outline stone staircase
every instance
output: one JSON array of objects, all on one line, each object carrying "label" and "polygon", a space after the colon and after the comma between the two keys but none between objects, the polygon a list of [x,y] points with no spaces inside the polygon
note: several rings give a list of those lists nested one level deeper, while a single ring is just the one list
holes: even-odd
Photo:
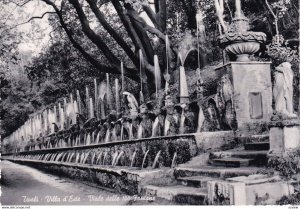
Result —
[{"label": "stone staircase", "polygon": [[[267,162],[267,154],[269,147],[268,137],[263,137],[263,141],[248,142],[244,143],[244,148],[232,150],[215,152],[210,153],[205,160],[206,164],[199,162],[204,160],[197,156],[193,159],[194,163],[181,165],[174,170],[174,176],[175,180],[173,185],[163,186],[146,185],[142,190],[142,194],[149,195],[165,199],[176,204],[203,205],[208,205],[208,200],[207,198],[208,194],[207,181],[215,181],[224,180],[228,178],[242,176],[247,176],[255,174],[265,166]],[[198,161],[200,165],[196,165]]]},{"label": "stone staircase", "polygon": [[262,166],[266,165],[267,161],[267,154],[269,150],[270,146],[269,147],[269,142],[250,142],[252,143],[248,143],[244,144],[244,150],[238,151],[231,151],[217,152],[211,153],[208,163],[215,166],[237,167],[248,166]]}]

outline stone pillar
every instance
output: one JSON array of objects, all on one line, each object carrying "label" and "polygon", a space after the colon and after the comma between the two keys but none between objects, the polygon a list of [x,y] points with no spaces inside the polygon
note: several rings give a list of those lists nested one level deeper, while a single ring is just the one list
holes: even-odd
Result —
[{"label": "stone pillar", "polygon": [[272,88],[270,66],[271,62],[264,62],[250,61],[246,62],[231,62],[215,70],[220,77],[227,73],[232,84],[233,90],[232,102],[236,117],[237,125],[237,130],[250,130],[257,131],[263,123],[267,127],[270,117],[272,113]]},{"label": "stone pillar", "polygon": [[247,203],[246,188],[245,183],[239,182],[235,182],[237,183],[229,183],[229,187],[230,201],[230,205],[246,205]]},{"label": "stone pillar", "polygon": [[272,117],[269,125],[270,129],[270,149],[269,154],[270,156],[275,155],[281,155],[285,153],[300,147],[300,142],[299,129],[300,123],[298,118],[289,119],[285,119],[277,118]]}]

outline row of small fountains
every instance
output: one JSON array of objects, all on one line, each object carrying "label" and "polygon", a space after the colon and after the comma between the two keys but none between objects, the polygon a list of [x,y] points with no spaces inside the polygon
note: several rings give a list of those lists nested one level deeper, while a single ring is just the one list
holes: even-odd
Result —
[{"label": "row of small fountains", "polygon": [[[83,141],[84,142],[80,142],[82,141],[80,135],[78,135],[75,137],[75,141],[74,139],[71,139],[71,135],[66,141],[63,139],[58,139],[56,143],[53,146],[50,141],[46,146],[44,145],[40,148],[42,149],[61,148],[71,147],[78,146],[87,145],[98,144],[104,141],[103,140],[102,138],[101,140],[99,134],[95,137],[94,131],[92,134],[85,134]],[[36,146],[35,144],[35,148],[30,148],[29,151],[39,149],[37,144]]]},{"label": "row of small fountains", "polygon": [[[127,164],[126,161],[125,151],[115,152],[112,156],[106,151],[100,152],[98,153],[94,151],[82,152],[68,152],[52,153],[32,155],[33,154],[15,156],[14,158],[17,159],[36,160],[40,161],[57,162],[72,163],[79,164],[100,165],[119,166],[123,166],[136,167],[145,168],[149,166],[149,161],[148,163],[149,157],[149,149],[144,154],[143,158],[142,163],[137,163],[137,153],[138,152],[134,151],[130,159],[127,160]],[[158,151],[152,164],[152,168],[156,168],[160,167],[161,154],[161,150]],[[177,153],[175,152],[172,159],[171,168],[176,167]]]}]

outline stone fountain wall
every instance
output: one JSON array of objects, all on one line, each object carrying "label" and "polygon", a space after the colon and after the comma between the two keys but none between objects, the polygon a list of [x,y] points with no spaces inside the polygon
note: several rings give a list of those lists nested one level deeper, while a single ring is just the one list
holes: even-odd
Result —
[{"label": "stone fountain wall", "polygon": [[167,173],[160,170],[171,170],[171,167],[188,162],[193,157],[200,153],[209,150],[218,150],[225,146],[231,145],[234,138],[233,132],[228,131],[226,132],[205,132],[196,134],[180,135],[169,137],[162,137],[125,141],[105,143],[94,145],[73,147],[37,150],[3,155],[0,158],[35,167],[60,176],[65,176],[77,180],[84,181],[90,184],[110,189],[116,192],[120,192],[128,194],[139,194],[141,185],[154,179],[162,178]]},{"label": "stone fountain wall", "polygon": [[[136,140],[132,140],[106,143],[84,146],[37,150],[15,153],[14,156],[18,158],[32,159],[48,161],[52,158],[53,161],[99,165],[107,165],[124,166],[141,167],[144,160],[144,168],[152,165],[157,154],[160,150],[159,162],[160,166],[170,167],[175,153],[177,156],[176,163],[184,163],[190,160],[193,156],[197,155],[198,150],[194,135],[182,135],[184,136],[160,137]],[[147,156],[145,157],[146,152]],[[117,162],[117,158],[119,158]]]},{"label": "stone fountain wall", "polygon": [[[44,171],[57,175],[67,177],[72,179],[86,182],[91,185],[95,185],[118,192],[129,194],[138,194],[143,183],[155,178],[160,178],[167,173],[159,171],[162,169],[170,170],[172,164],[184,163],[190,160],[192,157],[197,155],[198,149],[194,135],[186,135],[184,136],[151,138],[145,139],[106,143],[94,145],[73,147],[69,148],[61,148],[37,150],[3,155],[0,158],[31,166]],[[161,169],[152,169],[154,168],[160,167]],[[153,167],[154,161],[156,165]]]}]

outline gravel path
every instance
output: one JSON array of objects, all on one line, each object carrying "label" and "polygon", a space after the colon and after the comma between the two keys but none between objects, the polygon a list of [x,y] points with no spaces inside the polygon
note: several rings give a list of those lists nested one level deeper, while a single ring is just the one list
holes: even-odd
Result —
[{"label": "gravel path", "polygon": [[117,194],[102,190],[98,188],[92,187],[82,183],[45,173],[37,169],[7,161],[3,161],[0,163],[1,167],[1,203],[4,205],[123,205],[128,204],[128,200],[130,197],[125,195]]}]

